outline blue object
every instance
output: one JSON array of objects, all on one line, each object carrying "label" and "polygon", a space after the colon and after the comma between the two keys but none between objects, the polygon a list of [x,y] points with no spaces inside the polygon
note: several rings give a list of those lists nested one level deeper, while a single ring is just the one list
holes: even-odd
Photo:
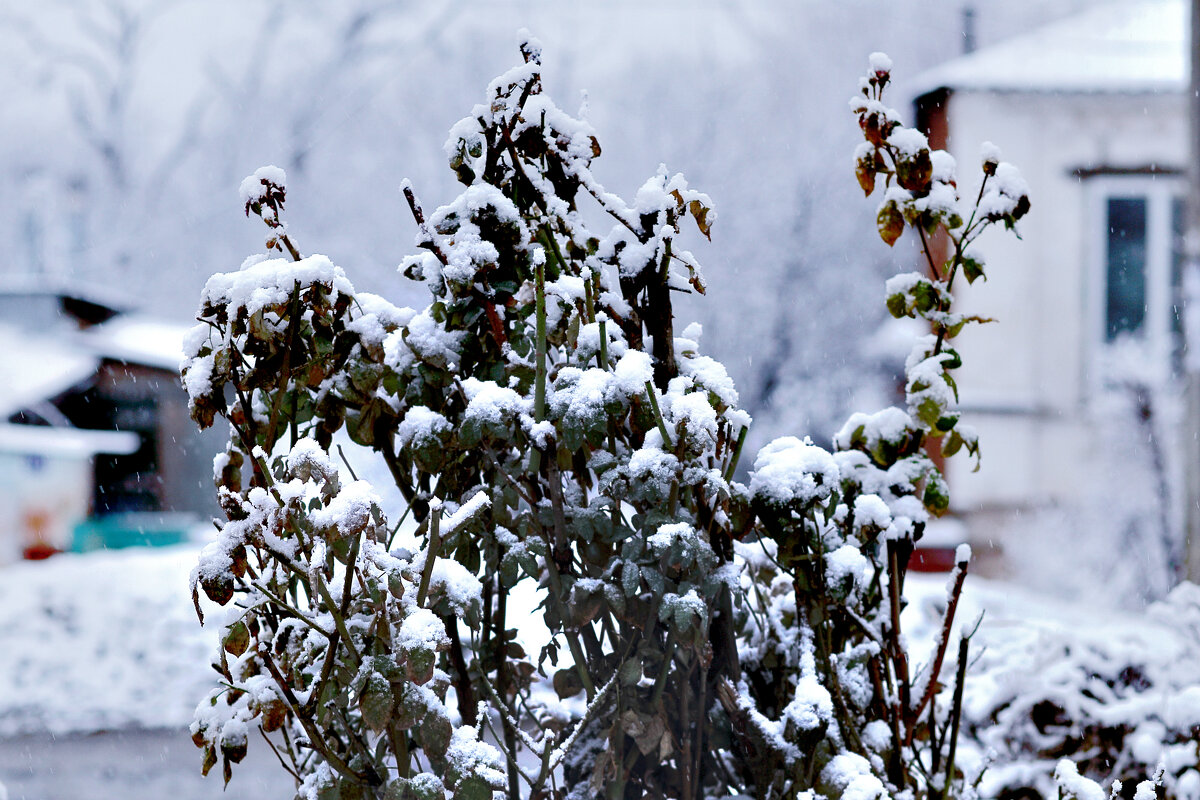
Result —
[{"label": "blue object", "polygon": [[149,512],[131,512],[91,518],[76,525],[73,531],[72,552],[81,553],[104,549],[117,549],[139,546],[161,547],[183,543],[189,540],[189,532],[195,523],[195,518],[188,514]]}]

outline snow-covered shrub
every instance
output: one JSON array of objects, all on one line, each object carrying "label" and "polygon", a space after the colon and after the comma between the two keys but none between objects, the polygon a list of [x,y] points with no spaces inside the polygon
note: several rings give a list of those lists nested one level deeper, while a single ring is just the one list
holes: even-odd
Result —
[{"label": "snow-covered shrub", "polygon": [[[890,65],[878,54],[854,106],[867,141],[857,156],[859,181],[869,195],[877,179],[886,184],[878,230],[889,245],[910,225],[919,237],[945,236],[949,257],[888,283],[888,309],[932,324],[909,358],[906,407],[853,416],[835,437],[836,453],[790,436],[762,448],[746,486],[733,480],[749,421],[723,365],[701,353],[697,325],[675,332],[671,293],[705,291],[700,265],[680,243],[685,222],[707,237],[716,217],[709,198],[663,167],[628,202],[605,190],[591,169],[600,145],[589,126],[558,109],[542,92],[539,46],[525,42],[522,63],[489,84],[486,101],[453,128],[445,150],[464,192],[428,215],[405,184],[422,252],[403,260],[402,273],[429,286],[433,301],[420,312],[359,292],[325,256],[302,256],[280,218],[286,194],[281,171],[264,167],[241,186],[246,208],[268,224],[268,254],[209,280],[182,370],[195,418],[203,427],[225,417],[232,436],[214,471],[226,521],[196,570],[192,591],[229,608],[217,665],[223,681],[201,703],[192,729],[207,770],[221,760],[227,780],[258,725],[305,798],[719,797],[742,791],[764,798],[959,795],[964,785],[954,763],[961,692],[943,699],[940,672],[970,551],[960,549],[942,635],[930,665],[910,665],[900,625],[905,567],[928,519],[947,509],[947,488],[930,451],[979,453],[974,434],[957,420],[952,341],[967,320],[949,311],[952,281],[983,274],[965,248],[993,221],[1011,226],[1029,205],[1015,170],[986,157],[977,203],[959,211],[953,162],[881,103]],[[538,592],[550,642],[539,654],[525,652],[507,600],[521,583]],[[358,480],[350,467],[364,452],[375,453],[392,481],[385,491]],[[399,520],[387,520],[381,492],[397,493],[406,507]],[[397,532],[409,517],[417,526],[416,548],[401,547]],[[958,644],[959,690],[968,649]]]},{"label": "snow-covered shrub", "polygon": [[1017,624],[984,625],[981,633],[983,652],[974,666],[964,707],[963,730],[976,750],[992,762],[981,785],[987,797],[1054,798],[1061,759],[1072,759],[1072,769],[1095,780],[1123,782],[1122,796],[1132,799],[1135,784],[1155,778],[1170,798],[1200,799],[1200,586],[1183,582],[1164,599],[1135,614],[1107,610],[1099,614],[1089,608],[1086,616],[1056,607],[1045,620],[1030,612]]}]

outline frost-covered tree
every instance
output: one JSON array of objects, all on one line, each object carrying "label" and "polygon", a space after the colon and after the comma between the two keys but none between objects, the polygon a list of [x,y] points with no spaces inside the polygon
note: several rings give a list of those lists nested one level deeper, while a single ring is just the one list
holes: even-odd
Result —
[{"label": "frost-covered tree", "polygon": [[[679,240],[688,225],[707,237],[716,217],[710,198],[662,167],[627,201],[604,188],[592,168],[601,148],[591,126],[556,107],[543,91],[540,46],[525,40],[522,63],[490,83],[484,102],[452,128],[445,154],[463,189],[455,200],[427,214],[408,183],[402,188],[419,230],[419,253],[403,260],[404,275],[426,284],[433,297],[420,312],[359,291],[326,256],[303,255],[282,220],[286,179],[280,168],[262,168],[241,185],[245,208],[267,224],[267,254],[208,280],[182,376],[200,426],[227,419],[231,438],[214,469],[225,520],[194,573],[193,596],[227,606],[216,667],[223,680],[200,704],[192,730],[207,771],[220,761],[227,780],[258,725],[304,797],[719,797],[742,791],[762,798],[961,795],[969,782],[954,766],[967,640],[958,646],[956,692],[947,702],[940,677],[970,552],[960,549],[943,630],[931,662],[918,669],[908,658],[900,620],[907,562],[930,517],[948,508],[947,488],[930,451],[979,453],[975,437],[956,412],[953,339],[969,320],[950,311],[952,283],[984,272],[966,248],[991,223],[1013,226],[1029,206],[1017,171],[987,153],[976,203],[960,207],[953,163],[881,102],[891,63],[877,53],[854,106],[866,140],[855,157],[863,190],[886,184],[877,224],[889,245],[909,227],[917,237],[943,236],[948,257],[888,282],[888,310],[932,325],[907,362],[906,407],[851,416],[828,451],[798,437],[779,438],[757,453],[747,485],[733,480],[750,421],[722,364],[701,353],[699,326],[674,329],[674,295],[706,291],[700,264]],[[525,652],[508,598],[523,585],[538,593],[549,642],[539,653]],[[391,480],[386,489],[355,478],[363,452],[375,455]],[[384,493],[403,497],[400,519],[386,519]],[[413,548],[397,538],[408,520],[416,528]]]}]

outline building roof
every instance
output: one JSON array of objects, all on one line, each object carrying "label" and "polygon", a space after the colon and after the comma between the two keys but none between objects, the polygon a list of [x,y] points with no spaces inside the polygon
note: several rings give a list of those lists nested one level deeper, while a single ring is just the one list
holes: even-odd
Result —
[{"label": "building roof", "polygon": [[[7,274],[0,277],[0,298],[12,298],[18,303],[31,298],[47,297],[56,300],[63,314],[70,315],[81,328],[103,322],[127,311],[131,306],[129,299],[119,291],[110,288],[49,275]],[[39,329],[46,321],[39,321]]]},{"label": "building roof", "polygon": [[178,372],[183,356],[183,337],[191,327],[137,314],[122,314],[108,321],[90,328],[80,334],[81,339],[91,351],[102,357],[121,362],[159,368],[173,373]]},{"label": "building roof", "polygon": [[99,453],[118,455],[127,455],[137,451],[141,443],[136,433],[121,431],[90,430],[33,425],[0,423],[0,453],[13,453],[21,455],[37,455],[62,458],[88,458]]},{"label": "building roof", "polygon": [[0,419],[5,419],[18,412],[52,398],[90,379],[95,373],[100,361],[99,357],[60,337],[42,336],[11,326],[0,326]]},{"label": "building roof", "polygon": [[951,61],[915,77],[912,85],[916,97],[940,89],[975,91],[1002,91],[1100,93],[1184,92],[1188,82],[1189,63],[1187,55],[1188,7],[1184,0],[1117,0]]},{"label": "building roof", "polygon": [[20,411],[33,408],[91,380],[104,360],[147,366],[176,374],[182,357],[182,339],[189,327],[139,315],[120,315],[109,321],[80,331],[65,331],[51,327],[40,333],[19,326],[0,324],[0,421]]}]

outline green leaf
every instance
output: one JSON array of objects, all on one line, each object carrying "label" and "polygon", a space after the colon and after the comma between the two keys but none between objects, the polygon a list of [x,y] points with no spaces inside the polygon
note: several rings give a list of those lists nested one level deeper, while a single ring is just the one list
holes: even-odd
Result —
[{"label": "green leaf", "polygon": [[461,781],[455,788],[453,796],[454,800],[492,800],[493,792],[492,786],[479,776],[471,776]]},{"label": "green leaf", "polygon": [[639,590],[641,583],[641,573],[639,568],[634,562],[625,561],[622,572],[622,587],[626,597],[633,597]]},{"label": "green leaf", "polygon": [[390,683],[384,676],[371,671],[359,695],[359,705],[364,723],[374,732],[380,732],[385,729],[392,716],[393,706],[393,697]]},{"label": "green leaf", "polygon": [[916,311],[923,313],[927,313],[934,309],[939,299],[938,294],[931,282],[922,280],[917,282],[912,289]]},{"label": "green leaf", "polygon": [[619,672],[619,680],[622,685],[627,687],[636,685],[640,681],[643,671],[642,663],[640,658],[634,656],[621,665]]}]

